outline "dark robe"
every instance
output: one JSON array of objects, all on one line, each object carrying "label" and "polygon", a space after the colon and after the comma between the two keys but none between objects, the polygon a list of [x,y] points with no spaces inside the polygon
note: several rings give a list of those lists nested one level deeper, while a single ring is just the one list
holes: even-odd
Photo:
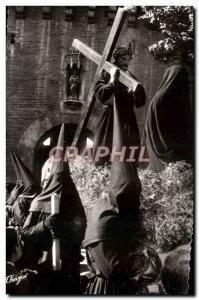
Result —
[{"label": "dark robe", "polygon": [[[47,294],[79,294],[80,292],[79,288],[80,256],[80,246],[85,233],[86,220],[84,210],[74,184],[70,178],[67,179],[66,173],[62,174],[54,174],[49,178],[46,186],[42,193],[32,202],[29,214],[22,229],[23,238],[27,242],[31,244],[34,248],[37,255],[37,259],[39,259],[38,270],[43,281],[43,289],[40,293]],[[48,228],[45,227],[44,222],[47,217],[51,214],[50,203],[51,201],[50,194],[61,191],[62,187],[60,206],[60,220],[59,233],[58,233],[60,240],[61,271],[56,274],[56,272],[52,272],[52,237]],[[62,184],[62,179],[64,182],[64,188]]]},{"label": "dark robe", "polygon": [[[40,194],[32,202],[29,210],[29,214],[22,229],[23,238],[31,242],[33,247],[44,256],[39,255],[43,262],[44,263],[38,265],[39,271],[42,279],[43,277],[43,294],[61,294],[76,295],[80,294],[80,247],[84,236],[86,224],[86,216],[77,190],[70,175],[70,172],[68,162],[64,161],[64,123],[61,128],[57,145],[58,147],[55,154],[55,158],[59,158],[58,160],[54,159],[50,175],[45,186]],[[45,225],[46,218],[51,215],[51,195],[58,194],[60,200],[59,211],[59,223],[56,227],[56,235],[60,240],[60,246],[61,268],[60,272],[53,272],[52,267],[52,255],[51,251],[52,247],[52,236],[49,229]]]},{"label": "dark robe", "polygon": [[149,104],[145,127],[143,142],[147,147],[148,154],[150,159],[149,166],[152,170],[158,172],[162,171],[164,167],[164,163],[168,163],[183,160],[190,162],[193,159],[192,154],[192,147],[193,143],[192,139],[193,123],[191,119],[190,111],[188,77],[186,69],[178,65],[170,67],[166,70],[159,88],[156,94]]},{"label": "dark robe", "polygon": [[[104,112],[97,125],[94,140],[94,146],[93,144],[94,153],[96,153],[98,146],[105,146],[109,147],[110,152],[112,148],[113,138],[113,102],[114,98],[116,99],[121,116],[121,122],[123,129],[125,132],[126,140],[124,140],[124,145],[129,146],[140,146],[140,141],[139,130],[134,109],[134,107],[138,108],[143,106],[145,103],[145,97],[146,99],[144,88],[140,85],[139,89],[135,93],[127,91],[129,89],[119,82],[118,81],[115,87],[110,82],[109,84],[110,76],[108,73],[104,71],[98,81],[95,88],[95,98],[102,103],[105,107]],[[96,165],[100,165],[106,163],[110,163],[110,159],[109,154],[108,156],[100,159],[99,162],[96,162]],[[129,76],[135,77],[129,72]]]},{"label": "dark robe", "polygon": [[94,295],[130,295],[141,294],[148,284],[159,279],[159,273],[161,269],[161,263],[155,251],[143,242],[143,234],[139,222],[131,217],[120,216],[116,207],[112,205],[109,197],[98,200],[100,201],[94,205],[91,218],[89,221],[83,245],[86,249],[87,253],[87,261],[90,272],[89,282],[85,291],[85,294]]},{"label": "dark robe", "polygon": [[19,195],[19,196],[14,203],[12,207],[12,212],[14,217],[15,223],[18,226],[22,226],[29,212],[29,210],[31,203],[36,196],[41,192],[41,188],[39,185],[35,184],[30,186],[29,187],[24,189],[23,193]]},{"label": "dark robe", "polygon": [[[24,189],[23,193],[17,198],[12,207],[12,214],[15,228],[17,228],[19,235],[20,237],[21,235],[21,229],[29,213],[29,210],[31,203],[36,196],[41,192],[41,188],[38,184],[34,184]],[[20,269],[27,268],[35,268],[36,265],[38,260],[37,255],[35,250],[30,243],[24,240],[23,239],[23,235],[22,238],[21,236],[23,243],[22,247],[23,251],[22,252],[22,257],[16,262],[16,266]]]},{"label": "dark robe", "polygon": [[[146,243],[146,234],[143,226],[142,217],[139,209],[141,186],[137,171],[136,164],[129,162],[119,162],[116,160],[112,162],[111,171],[111,180],[108,195],[99,200],[94,204],[92,213],[89,219],[83,244],[87,251],[88,264],[91,274],[85,294],[104,295],[125,295],[140,294],[148,283],[158,278],[158,270],[161,264],[159,259],[154,250],[148,247]],[[114,119],[113,144],[118,146],[119,150],[124,144],[126,137],[123,131],[118,102],[114,99]]]}]

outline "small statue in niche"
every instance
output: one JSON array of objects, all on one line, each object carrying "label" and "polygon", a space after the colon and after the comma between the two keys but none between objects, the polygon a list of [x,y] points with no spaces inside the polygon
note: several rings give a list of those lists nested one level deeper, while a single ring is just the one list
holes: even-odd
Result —
[{"label": "small statue in niche", "polygon": [[[66,94],[66,99],[71,100],[79,100],[80,84],[80,73],[81,67],[78,68],[77,64],[75,63],[76,64],[67,64],[66,69],[66,84],[65,88]],[[70,66],[72,65],[72,67]]]},{"label": "small statue in niche", "polygon": [[79,98],[79,91],[80,81],[80,77],[78,73],[79,73],[77,69],[78,68],[74,68],[72,71],[72,72],[69,78],[69,98],[72,99],[78,100]]}]

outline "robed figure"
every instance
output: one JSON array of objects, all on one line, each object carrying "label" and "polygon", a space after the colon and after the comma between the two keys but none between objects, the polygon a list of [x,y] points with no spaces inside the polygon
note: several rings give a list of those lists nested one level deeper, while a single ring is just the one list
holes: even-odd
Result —
[{"label": "robed figure", "polygon": [[[109,148],[110,153],[112,149],[113,131],[113,104],[115,98],[118,108],[120,112],[122,130],[125,131],[125,140],[122,142],[127,146],[133,146],[140,147],[140,139],[139,130],[134,109],[141,107],[145,104],[145,100],[146,98],[144,89],[142,85],[134,92],[118,81],[119,75],[119,69],[113,68],[111,71],[111,76],[108,72],[103,71],[101,76],[98,81],[95,88],[95,97],[98,101],[102,103],[104,107],[104,111],[96,127],[93,147],[95,155],[99,146],[105,146]],[[132,57],[132,50],[130,46],[128,47],[120,47],[116,48],[113,54],[114,61],[113,63],[125,72],[127,75],[136,79],[134,75],[128,70],[128,65]],[[108,155],[100,159],[99,161],[95,161],[96,165],[110,164],[110,156]]]},{"label": "robed figure", "polygon": [[[36,196],[41,192],[41,188],[39,184],[36,180],[35,177],[29,169],[15,152],[11,152],[11,157],[16,174],[17,178],[17,183],[21,182],[23,188],[22,192],[18,194],[15,200],[12,198],[13,201],[12,206],[12,211],[16,227],[17,226],[22,226],[29,212],[29,210],[31,203]],[[10,203],[9,199],[8,198],[8,203]],[[11,194],[10,199],[12,195],[13,194]]]},{"label": "robed figure", "polygon": [[159,172],[163,170],[165,163],[173,162],[182,160],[186,160],[188,162],[192,162],[193,158],[193,121],[191,117],[191,113],[189,95],[189,89],[188,74],[185,68],[179,65],[175,65],[168,68],[165,72],[161,83],[154,97],[150,102],[146,118],[143,142],[146,145],[149,157],[149,167],[154,171]]},{"label": "robed figure", "polygon": [[17,179],[17,183],[16,186],[11,193],[10,197],[7,201],[7,212],[9,208],[9,214],[10,220],[8,225],[13,225],[17,231],[21,239],[22,245],[22,255],[16,264],[19,269],[26,268],[33,268],[37,260],[36,250],[32,248],[28,242],[24,241],[21,234],[21,230],[26,219],[29,213],[29,209],[32,202],[37,195],[41,192],[41,188],[39,184],[36,180],[30,169],[26,166],[19,156],[19,155],[14,152],[11,152],[11,157],[12,161],[15,171]]},{"label": "robed figure", "polygon": [[[109,189],[106,196],[100,197],[93,206],[91,215],[88,219],[88,224],[83,245],[86,249],[88,266],[90,271],[89,281],[85,293],[91,295],[129,295],[142,293],[148,283],[158,280],[161,267],[160,261],[156,253],[153,248],[148,246],[146,232],[143,226],[143,222],[142,215],[140,211],[140,200],[141,184],[137,172],[136,163],[123,161],[122,163],[116,159],[112,162],[111,171],[111,180]],[[123,146],[124,136],[122,128],[119,108],[115,99],[114,104],[114,118],[113,145],[117,145],[118,150]]]},{"label": "robed figure", "polygon": [[[50,175],[45,186],[40,194],[32,202],[29,210],[29,214],[23,227],[22,232],[25,239],[30,241],[35,249],[40,250],[40,260],[38,266],[38,270],[41,277],[41,293],[46,294],[61,294],[76,295],[80,294],[80,246],[85,233],[86,221],[85,213],[79,195],[71,177],[68,162],[64,156],[64,125],[62,125],[55,153]],[[61,270],[58,272],[52,272],[52,238],[56,237],[60,239]],[[51,196],[56,193],[60,198],[60,213],[55,215],[51,215]]]}]

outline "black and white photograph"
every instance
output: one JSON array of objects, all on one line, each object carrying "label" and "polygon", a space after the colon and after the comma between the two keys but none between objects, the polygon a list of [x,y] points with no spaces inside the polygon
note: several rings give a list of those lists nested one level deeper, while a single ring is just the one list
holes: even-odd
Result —
[{"label": "black and white photograph", "polygon": [[195,23],[197,9],[190,4],[155,6],[126,4],[115,6],[102,5],[90,6],[85,1],[84,5],[21,5],[4,5],[5,23],[5,116],[6,137],[5,146],[6,178],[5,183],[6,205],[1,206],[5,213],[5,274],[4,278],[5,294],[15,296],[184,296],[195,296],[195,181],[196,153],[195,52]]}]

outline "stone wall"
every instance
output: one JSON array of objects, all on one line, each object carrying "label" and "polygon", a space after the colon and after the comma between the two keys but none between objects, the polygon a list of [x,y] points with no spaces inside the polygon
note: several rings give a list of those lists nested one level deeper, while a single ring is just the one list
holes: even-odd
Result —
[{"label": "stone wall", "polygon": [[[25,7],[24,18],[16,19],[15,11],[15,7],[9,7],[8,11],[7,30],[9,39],[11,32],[15,32],[17,37],[14,48],[14,55],[11,55],[10,47],[7,51],[7,68],[6,72],[7,80],[6,89],[7,113],[7,122],[6,126],[7,134],[7,181],[15,181],[15,176],[10,159],[9,150],[17,151],[26,164],[33,170],[33,158],[34,148],[38,140],[47,130],[64,122],[70,124],[77,124],[82,112],[83,106],[74,108],[66,107],[63,110],[64,76],[64,55],[67,47],[71,46],[73,39],[76,38],[87,44],[101,54],[107,39],[111,26],[107,26],[108,20],[105,11],[106,7],[97,7],[94,25],[88,23],[88,7],[74,7],[74,16],[72,21],[65,21],[65,11],[64,7],[51,7],[51,19],[43,19],[43,8],[36,6]],[[135,28],[128,27],[126,21],[123,28],[117,45],[126,44],[133,39],[135,42],[135,51],[136,55],[132,61],[130,68],[138,79],[142,82],[145,88],[147,96],[147,105],[143,108],[136,110],[140,131],[142,132],[147,107],[159,84],[166,66],[158,63],[148,52],[148,46],[152,44],[158,37],[158,33],[154,31],[150,31],[144,27],[142,23],[138,20]],[[84,70],[84,75],[85,79],[83,96],[85,101],[93,77],[96,69],[96,65],[87,59]],[[96,118],[103,109],[97,104],[90,119],[88,127],[93,131],[96,124]]]}]

